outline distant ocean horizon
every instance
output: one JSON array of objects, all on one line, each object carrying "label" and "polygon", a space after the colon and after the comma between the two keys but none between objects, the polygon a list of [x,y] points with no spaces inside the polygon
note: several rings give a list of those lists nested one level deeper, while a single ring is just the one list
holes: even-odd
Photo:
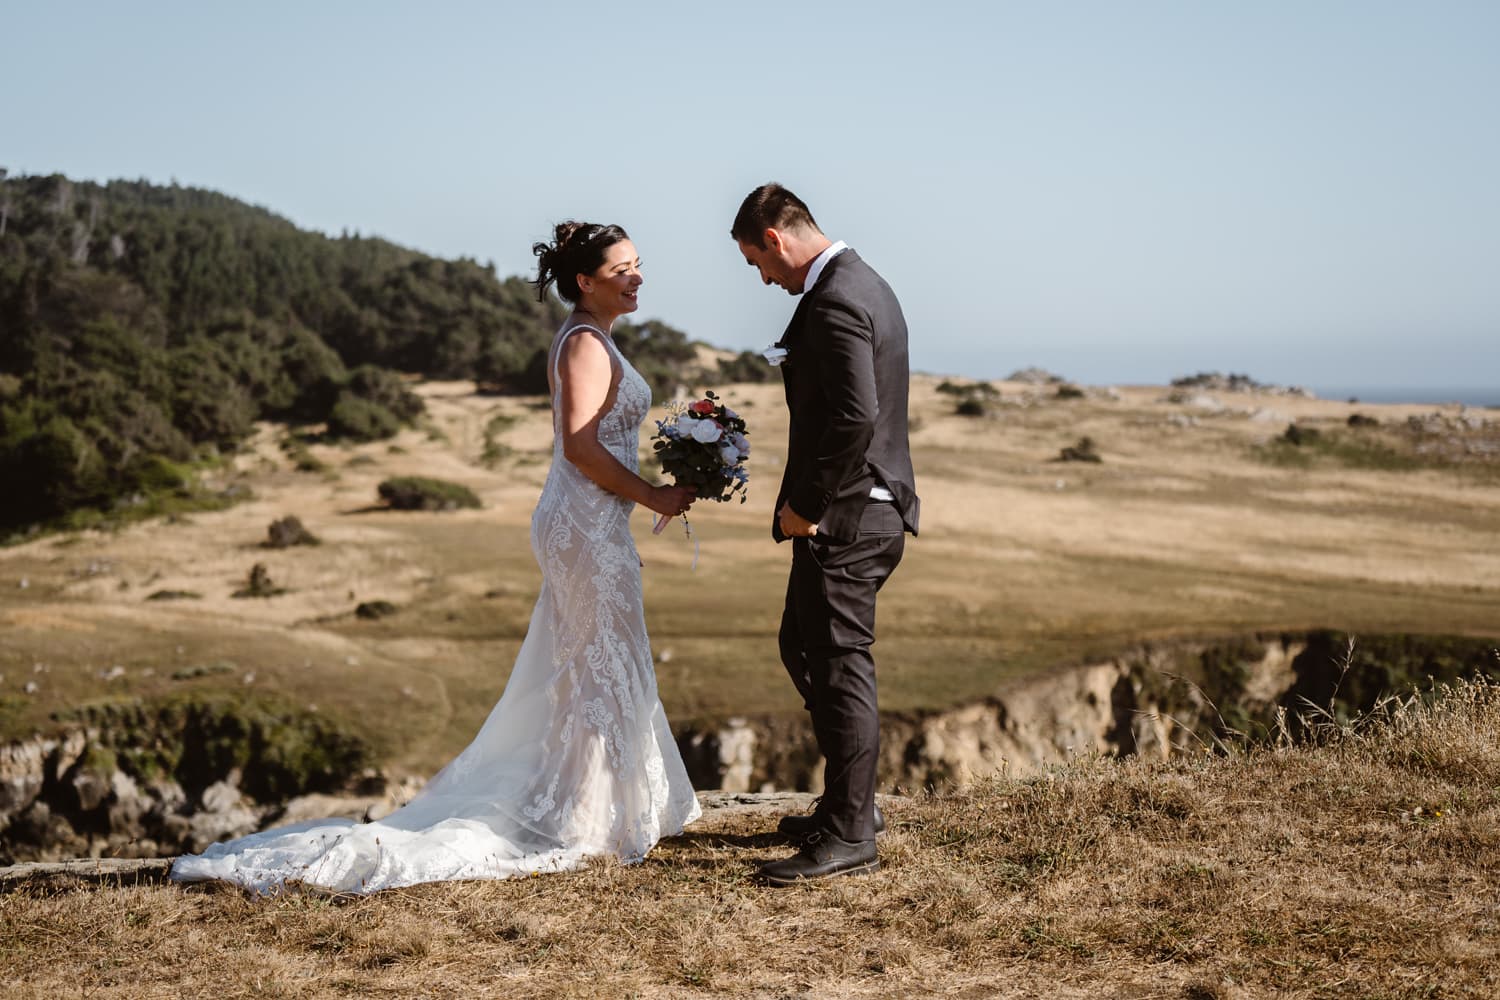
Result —
[{"label": "distant ocean horizon", "polygon": [[1332,400],[1354,399],[1368,403],[1445,404],[1457,403],[1477,407],[1500,407],[1500,387],[1455,386],[1431,387],[1365,386],[1346,386],[1307,384],[1303,386],[1321,399]]}]

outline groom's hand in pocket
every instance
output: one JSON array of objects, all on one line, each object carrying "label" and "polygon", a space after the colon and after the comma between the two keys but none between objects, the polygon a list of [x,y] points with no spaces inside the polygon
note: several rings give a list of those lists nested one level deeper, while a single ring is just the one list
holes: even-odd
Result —
[{"label": "groom's hand in pocket", "polygon": [[817,534],[817,524],[803,518],[790,508],[789,503],[784,503],[778,512],[779,524],[782,534],[788,537],[810,537]]}]

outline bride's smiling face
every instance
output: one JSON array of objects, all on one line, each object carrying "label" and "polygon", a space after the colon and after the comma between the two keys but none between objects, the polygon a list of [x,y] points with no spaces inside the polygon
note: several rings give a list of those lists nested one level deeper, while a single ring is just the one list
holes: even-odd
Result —
[{"label": "bride's smiling face", "polygon": [[580,275],[579,284],[583,297],[600,311],[616,314],[632,312],[638,308],[637,292],[643,282],[640,259],[632,242],[627,239],[612,244],[605,250],[604,261],[592,275]]}]

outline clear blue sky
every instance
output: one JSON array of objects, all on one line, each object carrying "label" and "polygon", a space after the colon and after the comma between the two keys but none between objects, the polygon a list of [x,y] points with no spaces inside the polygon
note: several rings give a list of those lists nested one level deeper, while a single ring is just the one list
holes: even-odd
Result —
[{"label": "clear blue sky", "polygon": [[530,245],[562,217],[619,222],[633,233],[646,265],[640,318],[658,317],[714,344],[758,348],[778,336],[794,304],[781,290],[760,286],[726,234],[741,197],[759,182],[777,178],[805,197],[828,235],[851,243],[894,285],[907,311],[917,369],[995,378],[1034,363],[1086,382],[1157,382],[1203,369],[1243,371],[1263,380],[1318,385],[1478,386],[1500,382],[1500,3],[1349,0],[1230,2],[885,3],[366,3],[11,3],[0,20],[0,167],[86,179],[137,178],[213,188],[270,208],[305,227],[379,235],[435,254],[492,260],[503,275],[531,269]]}]

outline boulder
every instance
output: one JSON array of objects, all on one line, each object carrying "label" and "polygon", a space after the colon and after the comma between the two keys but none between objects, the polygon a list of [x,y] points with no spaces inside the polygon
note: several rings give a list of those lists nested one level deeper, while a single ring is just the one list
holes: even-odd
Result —
[{"label": "boulder", "polygon": [[141,820],[151,811],[153,804],[150,796],[142,792],[133,778],[122,771],[116,770],[109,777],[110,792],[107,808],[109,831],[112,838],[117,837],[134,840],[145,835]]},{"label": "boulder", "polygon": [[0,746],[0,830],[4,829],[11,819],[31,805],[43,787],[46,775],[46,762],[56,743],[38,738]]},{"label": "boulder", "polygon": [[225,779],[209,785],[200,796],[199,807],[187,820],[188,828],[182,842],[185,848],[193,853],[200,853],[212,843],[244,836],[258,829],[264,810],[256,806],[239,788],[240,772],[235,768]]},{"label": "boulder", "polygon": [[78,813],[91,813],[103,806],[111,793],[111,780],[109,775],[89,769],[80,768],[75,771],[66,783],[72,790]]}]

